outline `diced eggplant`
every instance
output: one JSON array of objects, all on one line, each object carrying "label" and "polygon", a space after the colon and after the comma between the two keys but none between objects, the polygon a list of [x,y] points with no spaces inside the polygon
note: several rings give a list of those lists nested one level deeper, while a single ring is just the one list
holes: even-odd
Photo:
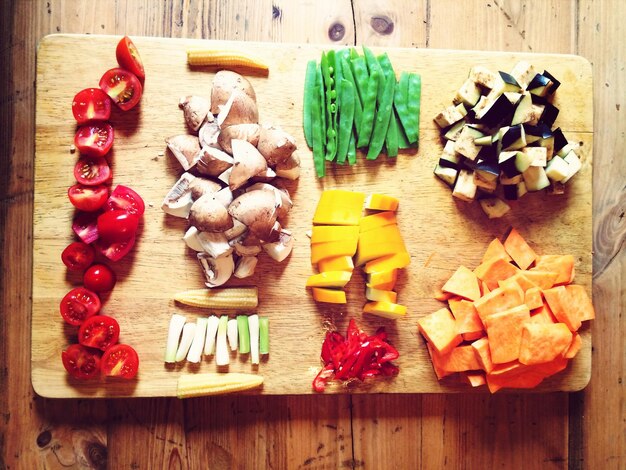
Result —
[{"label": "diced eggplant", "polygon": [[458,169],[460,161],[462,157],[454,150],[455,142],[453,141],[448,141],[444,147],[444,150],[439,160],[439,165],[446,167]]},{"label": "diced eggplant", "polygon": [[483,179],[481,175],[477,171],[473,171],[474,184],[483,191],[489,193],[494,193],[497,187],[497,180],[489,180]]},{"label": "diced eggplant", "polygon": [[486,181],[492,181],[497,182],[500,173],[499,166],[495,164],[485,162],[481,162],[476,166],[475,173],[479,175],[480,178]]},{"label": "diced eggplant", "polygon": [[551,96],[556,91],[561,84],[562,83],[558,80],[546,70],[545,69],[542,75],[548,78],[552,83],[552,84],[549,88],[548,92]]},{"label": "diced eggplant", "polygon": [[550,182],[543,167],[534,166],[530,166],[523,174],[523,179],[525,183],[526,187],[528,191],[538,191],[547,187],[550,185]]},{"label": "diced eggplant", "polygon": [[524,181],[520,181],[519,183],[510,185],[503,185],[503,194],[507,200],[516,200],[520,198],[527,193],[527,189]]},{"label": "diced eggplant", "polygon": [[536,142],[540,139],[548,138],[552,136],[552,132],[549,126],[547,126],[544,124],[531,125],[531,124],[527,123],[523,124],[525,131],[527,144],[530,144]]},{"label": "diced eggplant", "polygon": [[566,183],[582,168],[582,164],[579,158],[573,150],[564,157],[564,161],[568,163],[569,171],[567,177],[561,183]]},{"label": "diced eggplant", "polygon": [[515,150],[520,149],[526,146],[526,141],[524,127],[520,124],[510,127],[500,134],[500,138],[502,145],[502,150]]},{"label": "diced eggplant", "polygon": [[550,88],[551,82],[549,78],[541,74],[536,74],[530,82],[527,87],[527,91],[537,96],[543,97],[547,95]]},{"label": "diced eggplant", "polygon": [[556,156],[550,160],[547,164],[545,171],[548,178],[553,181],[562,182],[568,176],[569,172],[569,165],[563,158]]},{"label": "diced eggplant", "polygon": [[536,73],[532,65],[525,61],[520,61],[515,65],[510,74],[512,76],[516,79],[518,84],[525,90]]},{"label": "diced eggplant", "polygon": [[456,105],[462,103],[465,107],[469,108],[473,107],[477,103],[481,96],[481,90],[479,86],[470,78],[468,78],[457,92],[457,93],[453,101]]},{"label": "diced eggplant", "polygon": [[477,163],[486,163],[491,164],[497,166],[498,160],[498,156],[497,147],[492,145],[493,146],[485,146],[481,147],[480,151],[476,160]]},{"label": "diced eggplant", "polygon": [[460,135],[461,132],[465,124],[464,120],[459,122],[455,124],[447,130],[447,131],[444,136],[447,140],[454,141],[456,141]]},{"label": "diced eggplant", "polygon": [[528,93],[524,93],[516,106],[511,122],[512,125],[516,125],[526,123],[533,119],[533,112],[531,95]]},{"label": "diced eggplant", "polygon": [[499,70],[499,75],[504,85],[501,89],[502,93],[510,92],[514,92],[518,93],[523,89],[514,77],[508,73]]},{"label": "diced eggplant", "polygon": [[459,137],[455,143],[454,150],[460,154],[471,160],[475,160],[481,148],[481,147],[475,144],[474,139],[484,136],[482,132],[472,126],[466,125],[463,128]]},{"label": "diced eggplant", "polygon": [[463,119],[466,115],[467,111],[463,105],[459,104],[460,105],[451,105],[435,116],[434,121],[442,128],[446,128]]},{"label": "diced eggplant", "polygon": [[485,108],[489,105],[489,100],[487,96],[486,95],[482,95],[479,99],[479,100],[468,112],[468,116],[471,120],[472,119],[478,118],[478,115],[482,113]]},{"label": "diced eggplant", "polygon": [[533,157],[524,152],[518,151],[515,158],[515,166],[518,172],[522,173],[531,165]]},{"label": "diced eggplant", "polygon": [[518,151],[504,151],[499,153],[498,163],[500,168],[508,178],[512,178],[520,173],[517,169],[516,162]]},{"label": "diced eggplant", "polygon": [[571,149],[566,138],[565,137],[560,127],[555,129],[554,129],[553,133],[554,137],[554,152],[558,155],[564,157]]},{"label": "diced eggplant", "polygon": [[523,95],[522,93],[518,92],[504,92],[503,95],[515,106],[517,106]]},{"label": "diced eggplant", "polygon": [[545,108],[545,104],[537,104],[533,103],[531,107],[530,116],[530,120],[526,122],[531,125],[538,125],[540,124],[540,120]]},{"label": "diced eggplant", "polygon": [[490,219],[499,218],[506,214],[506,213],[510,211],[511,207],[499,198],[487,198],[479,200],[482,209],[488,217]]},{"label": "diced eggplant", "polygon": [[501,173],[500,178],[499,180],[501,184],[506,185],[515,185],[519,183],[523,180],[523,176],[522,174],[518,174],[512,177],[507,177],[505,173]]},{"label": "diced eggplant", "polygon": [[473,172],[463,169],[458,172],[459,173],[455,183],[452,195],[457,198],[469,202],[475,199],[477,188],[476,184],[474,183]]},{"label": "diced eggplant", "polygon": [[547,163],[547,151],[545,147],[525,147],[522,151],[529,156],[531,161],[530,166],[536,166],[545,167]]},{"label": "diced eggplant", "polygon": [[448,167],[437,164],[434,170],[435,175],[449,186],[454,187],[458,174],[458,170]]},{"label": "diced eggplant", "polygon": [[476,117],[489,127],[494,127],[503,122],[509,122],[513,114],[515,107],[504,95],[500,95],[498,98],[485,108],[480,111],[480,113],[476,113]]},{"label": "diced eggplant", "polygon": [[474,139],[474,143],[479,146],[491,146],[493,142],[492,137],[493,136],[487,135],[480,137]]},{"label": "diced eggplant", "polygon": [[469,78],[475,83],[485,88],[492,89],[497,83],[498,79],[498,75],[483,66],[475,66],[470,69]]},{"label": "diced eggplant", "polygon": [[546,103],[540,117],[538,122],[546,124],[547,126],[552,127],[559,113],[559,109],[550,103]]},{"label": "diced eggplant", "polygon": [[543,138],[539,139],[536,143],[538,145],[546,148],[547,155],[547,159],[548,161],[553,157],[554,153],[554,136],[549,136],[551,137]]}]

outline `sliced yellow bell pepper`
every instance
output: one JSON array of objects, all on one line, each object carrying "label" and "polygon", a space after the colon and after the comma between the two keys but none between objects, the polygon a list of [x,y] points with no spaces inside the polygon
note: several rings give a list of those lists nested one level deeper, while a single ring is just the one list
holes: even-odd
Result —
[{"label": "sliced yellow bell pepper", "polygon": [[359,242],[356,254],[355,265],[360,266],[370,261],[389,255],[391,255],[402,252],[407,250],[402,240],[393,240],[389,241],[374,243],[363,243]]},{"label": "sliced yellow bell pepper", "polygon": [[374,301],[366,303],[363,309],[363,313],[368,313],[390,319],[396,319],[401,318],[406,315],[406,306],[390,302],[382,301]]},{"label": "sliced yellow bell pepper", "polygon": [[390,290],[385,290],[372,287],[368,284],[366,287],[366,299],[373,301],[382,301],[391,303],[395,303],[397,300],[397,292]]},{"label": "sliced yellow bell pepper", "polygon": [[397,218],[394,212],[386,211],[388,212],[382,212],[362,217],[359,222],[360,232],[365,232],[371,230],[375,228],[384,226],[388,225],[397,224]]},{"label": "sliced yellow bell pepper", "polygon": [[332,303],[339,304],[343,304],[347,303],[345,291],[341,290],[326,288],[317,287],[313,287],[312,290],[314,300],[318,302]]},{"label": "sliced yellow bell pepper", "polygon": [[398,271],[397,269],[393,269],[389,271],[382,271],[370,273],[367,276],[367,284],[372,287],[377,289],[388,290],[392,290],[395,286],[397,279]]},{"label": "sliced yellow bell pepper", "polygon": [[311,238],[311,244],[322,243],[345,240],[351,240],[358,239],[359,233],[359,227],[355,225],[351,226],[325,225],[316,225],[318,226],[313,226]]},{"label": "sliced yellow bell pepper", "polygon": [[359,235],[359,245],[365,245],[383,243],[402,242],[402,236],[398,227],[396,224],[383,226],[374,228],[365,232],[361,232]]},{"label": "sliced yellow bell pepper", "polygon": [[312,220],[315,225],[358,225],[361,215],[365,198],[365,194],[360,192],[347,191],[343,190],[327,190],[322,193]]},{"label": "sliced yellow bell pepper", "polygon": [[356,252],[358,240],[342,240],[333,242],[319,243],[311,245],[311,263],[315,264],[324,259],[333,257],[344,256],[353,256]]},{"label": "sliced yellow bell pepper", "polygon": [[410,257],[409,253],[405,251],[401,251],[391,255],[386,256],[367,262],[363,270],[368,274],[374,272],[387,271],[403,268],[410,264]]},{"label": "sliced yellow bell pepper", "polygon": [[324,258],[318,262],[318,268],[320,272],[337,271],[347,271],[352,272],[354,268],[354,264],[351,256],[335,256],[337,257]]},{"label": "sliced yellow bell pepper", "polygon": [[367,197],[365,201],[365,209],[377,210],[388,211],[396,211],[399,205],[399,199],[391,196],[375,193]]},{"label": "sliced yellow bell pepper", "polygon": [[352,273],[348,271],[331,271],[327,272],[324,272],[310,276],[307,280],[306,287],[320,287],[343,288],[349,282]]}]

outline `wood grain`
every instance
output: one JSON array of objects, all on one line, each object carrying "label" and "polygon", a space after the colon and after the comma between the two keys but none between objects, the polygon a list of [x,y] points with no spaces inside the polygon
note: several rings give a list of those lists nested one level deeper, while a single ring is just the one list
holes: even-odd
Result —
[{"label": "wood grain", "polygon": [[[594,305],[601,315],[594,323],[593,375],[589,386],[580,393],[495,397],[483,399],[466,395],[397,395],[329,397],[331,403],[345,402],[337,408],[338,416],[351,423],[355,439],[354,458],[347,444],[348,457],[340,463],[308,461],[317,431],[315,421],[325,412],[307,402],[320,397],[255,397],[275,429],[275,438],[262,444],[268,459],[254,462],[259,467],[353,468],[366,465],[373,468],[399,468],[394,462],[414,464],[418,468],[474,468],[496,468],[501,461],[490,456],[526,456],[525,468],[618,469],[626,467],[626,438],[624,412],[624,309],[624,179],[626,164],[620,156],[624,145],[624,99],[626,30],[621,27],[625,5],[619,0],[564,2],[557,0],[464,0],[398,2],[391,12],[397,23],[417,7],[424,12],[424,19],[393,28],[409,41],[395,45],[440,48],[527,51],[579,53],[590,59],[594,70],[594,115],[599,130],[594,143],[594,273],[604,269],[594,280]],[[333,18],[325,12],[343,11],[346,29],[345,44],[391,40],[372,33],[371,19],[380,14],[377,4],[329,0],[310,2],[273,1],[281,14],[275,17],[272,6],[250,7],[252,2],[123,0],[111,2],[4,0],[0,1],[0,62],[6,78],[0,81],[0,239],[0,338],[0,359],[11,358],[0,375],[0,413],[0,468],[62,468],[62,463],[47,459],[57,446],[38,450],[48,437],[72,450],[71,429],[84,428],[94,435],[107,435],[108,468],[192,468],[185,458],[170,461],[170,455],[184,455],[170,445],[168,454],[138,453],[131,441],[154,450],[168,427],[185,431],[186,414],[172,413],[169,422],[162,410],[175,399],[78,400],[79,406],[68,408],[68,401],[36,398],[31,389],[28,345],[30,341],[31,230],[33,191],[35,45],[45,35],[56,32],[221,39],[236,39],[236,13],[255,26],[248,38],[256,41],[333,43],[327,35]],[[189,431],[190,458],[199,453],[200,442],[220,440],[224,430],[233,430],[238,423],[233,412],[222,426],[208,427],[193,440]],[[460,400],[473,414],[450,420],[449,400]],[[391,433],[407,419],[388,411],[404,405],[411,433]],[[321,435],[326,450],[339,449],[334,435]],[[275,408],[287,405],[300,418],[296,423]],[[367,416],[379,415],[375,442],[369,436],[372,422]],[[553,438],[539,440],[535,435],[542,426],[552,430]],[[509,433],[507,416],[519,416]],[[83,468],[106,468],[101,460]],[[144,420],[140,422],[126,411],[132,408]],[[183,408],[206,400],[185,401]],[[351,431],[339,434],[351,443]],[[338,427],[331,417],[323,426]],[[79,413],[80,423],[70,416]]]}]

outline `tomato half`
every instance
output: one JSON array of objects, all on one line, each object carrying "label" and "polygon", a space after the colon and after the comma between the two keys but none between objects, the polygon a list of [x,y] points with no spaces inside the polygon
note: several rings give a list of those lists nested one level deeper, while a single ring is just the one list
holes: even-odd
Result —
[{"label": "tomato half", "polygon": [[83,287],[79,287],[71,290],[65,295],[60,304],[60,311],[63,318],[68,324],[76,326],[80,325],[87,319],[97,314],[101,307],[101,302],[97,294]]},{"label": "tomato half", "polygon": [[139,219],[138,215],[117,209],[102,213],[98,218],[98,229],[99,235],[104,241],[111,242],[118,242],[127,240],[135,236],[137,230]]},{"label": "tomato half", "polygon": [[112,192],[106,204],[107,208],[111,210],[119,209],[139,216],[143,215],[145,209],[145,205],[143,200],[139,194],[130,188],[119,184]]},{"label": "tomato half", "polygon": [[97,250],[101,253],[107,258],[114,262],[120,260],[130,252],[135,243],[135,237],[119,242],[106,242],[103,240],[98,240],[95,246]]},{"label": "tomato half", "polygon": [[81,154],[92,157],[102,157],[108,153],[113,144],[114,134],[112,126],[105,122],[95,122],[79,127],[75,135],[74,144]]},{"label": "tomato half", "polygon": [[116,282],[116,276],[113,270],[104,264],[94,264],[85,271],[83,278],[83,283],[86,288],[97,293],[107,292],[112,290]]},{"label": "tomato half", "polygon": [[121,68],[114,68],[105,72],[101,78],[99,84],[100,87],[122,111],[128,111],[138,104],[142,95],[142,86],[138,78],[133,73]]},{"label": "tomato half", "polygon": [[102,373],[107,376],[120,377],[126,379],[133,379],[137,374],[139,366],[139,359],[136,351],[131,346],[124,344],[116,344],[105,351],[102,357],[101,365]]},{"label": "tomato half", "polygon": [[93,212],[80,212],[74,219],[72,225],[72,229],[81,240],[86,244],[90,244],[98,239],[97,218],[99,213]]},{"label": "tomato half", "polygon": [[84,124],[93,120],[109,120],[111,112],[111,101],[108,95],[99,88],[87,88],[76,94],[72,103],[72,112],[78,124]]},{"label": "tomato half", "polygon": [[61,256],[63,262],[70,271],[81,271],[86,269],[93,263],[95,256],[95,252],[93,247],[83,242],[73,242],[64,249]]},{"label": "tomato half", "polygon": [[143,64],[138,51],[132,40],[128,36],[124,36],[119,42],[116,49],[116,56],[119,66],[131,72],[141,80],[145,80],[145,73]]},{"label": "tomato half", "polygon": [[77,161],[74,167],[74,176],[78,183],[85,185],[92,186],[98,185],[107,182],[111,177],[111,170],[105,158],[99,157],[83,157]]},{"label": "tomato half", "polygon": [[104,206],[108,198],[108,189],[105,185],[91,186],[87,186],[80,184],[72,185],[68,190],[68,196],[72,205],[78,209],[87,212],[92,212],[97,210]]},{"label": "tomato half", "polygon": [[71,377],[78,379],[88,379],[98,376],[100,372],[101,357],[102,353],[99,351],[91,350],[79,344],[71,344],[66,350],[62,351],[62,361],[65,368]]},{"label": "tomato half", "polygon": [[84,346],[96,348],[104,351],[118,342],[120,330],[118,322],[112,317],[104,315],[96,315],[88,319],[80,326],[78,334],[79,343]]}]

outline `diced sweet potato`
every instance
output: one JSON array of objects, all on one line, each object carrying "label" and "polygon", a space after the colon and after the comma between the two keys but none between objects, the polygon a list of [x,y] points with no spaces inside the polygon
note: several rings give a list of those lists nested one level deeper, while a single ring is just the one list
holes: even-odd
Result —
[{"label": "diced sweet potato", "polygon": [[564,323],[548,324],[543,324],[527,322],[522,329],[522,338],[519,353],[519,361],[524,364],[530,365],[548,362],[553,360],[558,356],[562,355],[569,346],[572,340],[572,334]]},{"label": "diced sweet potato", "polygon": [[571,359],[575,357],[575,356],[580,350],[582,346],[582,339],[579,333],[575,332],[572,337],[572,340],[568,348],[562,356],[567,359]]},{"label": "diced sweet potato", "polygon": [[520,287],[513,285],[495,289],[488,294],[475,301],[474,305],[480,318],[484,324],[485,319],[490,315],[501,312],[520,305],[524,304],[524,295]]},{"label": "diced sweet potato", "polygon": [[492,258],[479,265],[474,271],[474,272],[478,278],[486,283],[490,290],[492,290],[498,287],[498,281],[507,279],[515,275],[520,270],[504,258]]},{"label": "diced sweet potato", "polygon": [[508,261],[511,261],[511,257],[509,256],[500,240],[496,238],[496,239],[492,240],[488,246],[482,258],[482,263],[492,258],[504,258]]},{"label": "diced sweet potato", "polygon": [[574,257],[571,255],[543,255],[537,257],[534,267],[529,270],[532,271],[545,271],[557,273],[557,277],[554,283],[556,285],[572,283],[574,271]]},{"label": "diced sweet potato", "polygon": [[555,282],[558,277],[558,273],[547,271],[543,271],[532,269],[533,270],[523,271],[524,276],[531,282],[538,286],[542,290],[550,288],[554,286]]},{"label": "diced sweet potato", "polygon": [[489,341],[487,337],[483,337],[471,343],[471,345],[474,350],[481,369],[488,373],[492,371],[494,367],[494,365],[491,359],[491,355],[489,347]]},{"label": "diced sweet potato", "polygon": [[418,320],[418,328],[421,333],[432,345],[439,354],[445,354],[462,342],[462,337],[456,332],[456,322],[451,312],[447,308],[443,308]]},{"label": "diced sweet potato", "polygon": [[460,266],[445,284],[442,288],[442,292],[448,292],[470,300],[474,301],[480,298],[480,289],[476,275],[470,270],[464,266]]},{"label": "diced sweet potato", "polygon": [[439,380],[454,373],[455,372],[450,372],[444,370],[438,366],[437,361],[435,357],[438,353],[431,344],[432,343],[427,343],[427,347],[433,368],[438,379]]},{"label": "diced sweet potato", "polygon": [[543,294],[553,314],[559,322],[565,323],[571,331],[576,331],[581,327],[581,322],[578,310],[572,307],[570,297],[568,292],[564,286],[558,286],[543,291]]},{"label": "diced sweet potato", "polygon": [[519,355],[524,322],[530,318],[530,313],[527,305],[521,305],[511,309],[491,315],[485,318],[484,322],[489,340],[489,345],[493,364],[499,364],[509,362],[518,359]]},{"label": "diced sweet potato", "polygon": [[543,306],[543,300],[540,287],[533,287],[525,291],[524,302],[530,310],[534,310]]},{"label": "diced sweet potato", "polygon": [[484,281],[480,281],[481,295],[482,297],[492,291],[491,290]]},{"label": "diced sweet potato", "polygon": [[532,366],[534,370],[538,373],[543,375],[544,377],[548,377],[562,371],[568,366],[569,360],[563,357],[558,357],[553,360],[545,363],[539,364]]},{"label": "diced sweet potato", "polygon": [[441,290],[439,290],[435,292],[433,297],[437,300],[445,302],[452,298],[457,297],[453,294],[448,292],[444,292]]},{"label": "diced sweet potato", "polygon": [[570,307],[576,311],[576,316],[582,321],[591,320],[595,318],[595,311],[592,303],[584,287],[580,285],[571,284],[565,286],[570,298]]},{"label": "diced sweet potato", "polygon": [[511,257],[515,263],[520,267],[518,268],[525,270],[534,262],[537,257],[537,255],[515,228],[512,228],[503,245],[506,251]]},{"label": "diced sweet potato", "polygon": [[449,302],[449,307],[456,321],[457,332],[462,335],[468,333],[481,333],[484,329],[482,322],[480,319],[472,302],[463,299],[461,300],[451,300]]},{"label": "diced sweet potato", "polygon": [[437,367],[446,372],[459,372],[471,370],[479,370],[481,367],[477,359],[474,349],[470,345],[466,346],[458,346],[454,348],[446,354],[438,354],[435,350],[431,351],[431,356]]},{"label": "diced sweet potato", "polygon": [[472,371],[468,371],[462,373],[463,380],[473,387],[478,387],[486,384],[486,380],[484,372]]},{"label": "diced sweet potato", "polygon": [[541,307],[535,310],[531,314],[531,319],[536,323],[557,323],[558,321],[554,316],[547,303],[544,302]]},{"label": "diced sweet potato", "polygon": [[471,342],[481,338],[485,336],[486,332],[483,330],[479,331],[470,333],[463,333],[462,335],[463,341]]}]

